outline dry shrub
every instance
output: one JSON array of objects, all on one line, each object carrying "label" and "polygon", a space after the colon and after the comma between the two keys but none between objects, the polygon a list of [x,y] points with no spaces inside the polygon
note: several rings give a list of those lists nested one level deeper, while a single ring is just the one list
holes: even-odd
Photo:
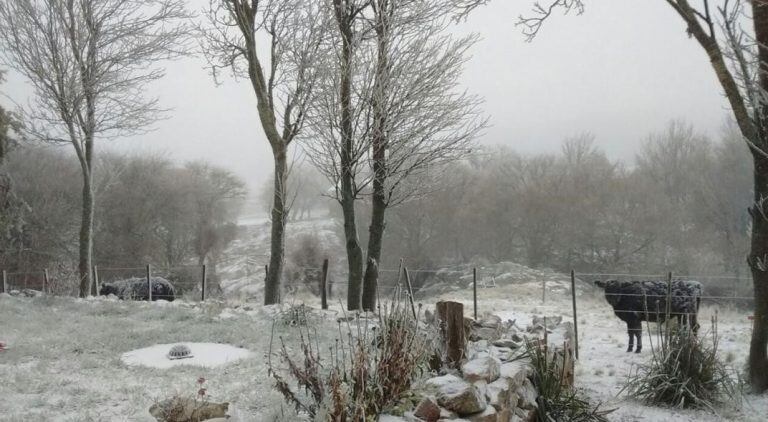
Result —
[{"label": "dry shrub", "polygon": [[563,354],[549,349],[545,340],[543,345],[538,342],[526,342],[526,353],[520,357],[529,357],[534,370],[533,377],[533,383],[539,394],[537,401],[538,408],[537,415],[537,422],[571,421],[588,422],[607,422],[606,415],[616,409],[602,410],[599,405],[593,405],[574,388],[568,378],[567,367],[564,363]]},{"label": "dry shrub", "polygon": [[230,403],[215,403],[210,401],[207,389],[204,387],[205,379],[201,377],[197,381],[197,390],[196,394],[184,395],[177,394],[150,407],[149,412],[158,422],[199,422],[215,418],[225,418]]},{"label": "dry shrub", "polygon": [[[623,390],[633,397],[649,405],[659,405],[683,408],[702,408],[714,411],[715,404],[739,403],[741,396],[737,373],[729,368],[719,357],[718,350],[717,317],[712,317],[712,328],[708,336],[699,337],[686,327],[671,328],[667,327],[662,331],[661,327],[656,331],[657,345],[653,347],[651,359],[648,364],[640,365],[631,373]],[[710,344],[706,338],[712,339]]]},{"label": "dry shrub", "polygon": [[[286,367],[281,371],[270,364],[270,373],[276,383],[275,387],[296,411],[307,415],[314,419],[340,422],[374,420],[383,411],[396,405],[408,394],[412,384],[425,370],[428,352],[426,335],[402,300],[396,300],[378,312],[376,320],[372,321],[355,318],[354,323],[339,323],[340,338],[325,352],[321,352],[317,339],[317,333],[309,329],[301,330],[300,340],[301,358],[291,356],[282,338],[277,355]],[[291,383],[299,387],[295,391]]]}]

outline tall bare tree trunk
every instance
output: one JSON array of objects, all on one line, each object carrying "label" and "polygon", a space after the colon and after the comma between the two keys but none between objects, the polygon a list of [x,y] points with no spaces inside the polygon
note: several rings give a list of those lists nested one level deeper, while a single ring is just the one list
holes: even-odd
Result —
[{"label": "tall bare tree trunk", "polygon": [[78,265],[80,281],[79,288],[79,297],[87,297],[90,293],[92,281],[92,271],[93,228],[94,214],[94,197],[92,185],[92,176],[90,170],[90,166],[88,166],[88,171],[84,173],[83,179],[82,202],[81,227],[79,242],[79,265]]},{"label": "tall bare tree trunk", "polygon": [[275,156],[274,185],[273,205],[271,212],[271,238],[270,261],[266,278],[264,301],[265,305],[280,303],[281,297],[281,277],[283,269],[284,259],[285,237],[285,228],[287,219],[286,198],[287,164],[287,157],[284,151],[276,151]]},{"label": "tall bare tree trunk", "polygon": [[754,188],[755,204],[750,210],[753,220],[751,244],[751,248],[748,260],[753,278],[755,305],[753,331],[750,345],[749,362],[750,382],[755,392],[762,392],[768,389],[768,274],[765,261],[768,257],[768,220],[762,207],[768,202],[768,159],[755,153],[754,164]]},{"label": "tall bare tree trunk", "polygon": [[[768,159],[765,155],[768,151],[768,139],[766,139],[768,116],[768,105],[763,99],[759,110],[755,110],[757,125],[757,136],[751,140],[754,145],[749,146],[753,156],[754,170],[754,204],[750,209],[752,220],[751,247],[748,260],[753,279],[755,305],[753,330],[748,361],[751,386],[756,393],[768,390],[768,219],[765,207],[768,203]],[[759,47],[759,86],[761,90],[760,97],[768,88],[768,37],[768,0],[753,0],[752,4],[756,42]]]},{"label": "tall bare tree trunk", "polygon": [[334,0],[334,14],[342,42],[339,92],[341,111],[340,134],[341,138],[340,165],[341,204],[344,222],[345,244],[348,265],[347,306],[348,310],[358,310],[361,306],[361,291],[363,275],[363,255],[359,240],[356,218],[355,203],[357,196],[355,181],[354,133],[352,118],[352,79],[354,26],[355,16],[359,11],[355,11],[356,5],[348,0]]},{"label": "tall bare tree trunk", "polygon": [[378,269],[381,258],[383,237],[385,228],[385,215],[388,204],[386,194],[387,164],[386,150],[387,146],[387,119],[386,100],[390,80],[388,55],[389,51],[388,38],[390,34],[390,26],[389,21],[390,5],[388,0],[380,0],[376,3],[376,21],[377,55],[375,79],[373,90],[372,106],[374,119],[371,143],[374,175],[373,182],[371,222],[369,228],[367,267],[365,274],[363,290],[363,309],[373,311],[376,306],[376,293],[379,273]]}]

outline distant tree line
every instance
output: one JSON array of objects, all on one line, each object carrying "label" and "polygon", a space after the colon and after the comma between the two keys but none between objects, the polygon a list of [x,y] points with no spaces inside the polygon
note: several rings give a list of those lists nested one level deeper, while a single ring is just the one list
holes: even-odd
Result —
[{"label": "distant tree line", "polygon": [[[147,263],[166,269],[191,264],[208,264],[212,275],[224,249],[236,236],[236,219],[246,191],[244,183],[230,172],[202,162],[193,162],[182,166],[160,157],[151,155],[128,156],[104,153],[94,162],[94,194],[97,198],[94,229],[94,263],[104,267],[140,267]],[[43,269],[75,269],[78,259],[79,209],[81,205],[80,167],[77,162],[58,148],[28,147],[14,149],[6,158],[4,172],[12,183],[15,200],[21,205],[6,210],[6,220],[12,219],[14,224],[5,224],[0,246],[0,266],[12,272],[39,271]]]},{"label": "distant tree line", "polygon": [[520,155],[507,146],[481,148],[464,161],[452,164],[431,182],[432,192],[393,209],[385,241],[390,252],[386,265],[395,266],[400,256],[410,259],[410,267],[431,268],[447,264],[513,261],[536,267],[548,267],[564,271],[658,273],[671,270],[681,273],[703,273],[748,276],[745,257],[749,248],[750,220],[747,208],[751,202],[751,168],[748,151],[738,130],[729,126],[716,141],[699,134],[686,123],[673,122],[663,131],[649,135],[632,164],[609,159],[588,134],[565,139],[558,154]]}]

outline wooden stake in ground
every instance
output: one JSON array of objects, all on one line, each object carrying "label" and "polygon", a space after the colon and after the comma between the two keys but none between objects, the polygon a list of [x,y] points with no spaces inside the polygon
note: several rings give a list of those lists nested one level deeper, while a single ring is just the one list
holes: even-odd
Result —
[{"label": "wooden stake in ground", "polygon": [[207,280],[207,268],[205,264],[203,264],[202,267],[201,291],[201,301],[205,301],[206,296]]},{"label": "wooden stake in ground", "polygon": [[321,308],[324,310],[328,309],[327,296],[327,279],[329,264],[329,259],[324,259],[322,267],[322,271],[320,283],[321,297]]},{"label": "wooden stake in ground", "polygon": [[1,293],[6,293],[8,292],[7,277],[7,272],[8,271],[4,270],[2,272],[2,283],[0,286],[2,289],[0,292]]},{"label": "wooden stake in ground", "polygon": [[474,315],[474,319],[477,320],[478,316],[477,308],[478,310],[477,301],[477,269],[473,267],[473,299]]},{"label": "wooden stake in ground", "polygon": [[146,270],[146,279],[148,287],[148,301],[152,302],[152,292],[151,271],[151,265],[147,263]]},{"label": "wooden stake in ground", "polygon": [[43,289],[43,293],[49,293],[50,287],[49,278],[49,274],[47,269],[44,269]]},{"label": "wooden stake in ground", "polygon": [[98,270],[98,266],[94,264],[93,268],[93,272],[94,282],[96,286],[96,294],[100,296],[101,288],[101,283]]},{"label": "wooden stake in ground", "polygon": [[571,282],[572,300],[573,316],[574,330],[575,352],[575,356],[578,361],[579,358],[578,328],[577,312],[576,299],[575,276],[574,270],[571,270]]},{"label": "wooden stake in ground", "polygon": [[436,314],[439,322],[442,340],[446,350],[446,364],[451,368],[458,368],[464,356],[466,342],[464,328],[463,305],[462,303],[450,301],[441,301],[436,303]]},{"label": "wooden stake in ground", "polygon": [[407,286],[409,299],[414,319],[418,318],[417,317],[415,308],[413,295],[413,291],[409,274],[407,267],[404,268],[404,273]]}]

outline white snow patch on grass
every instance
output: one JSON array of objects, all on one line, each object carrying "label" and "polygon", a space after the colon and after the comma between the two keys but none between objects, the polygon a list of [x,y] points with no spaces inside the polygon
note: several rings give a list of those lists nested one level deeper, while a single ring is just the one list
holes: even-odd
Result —
[{"label": "white snow patch on grass", "polygon": [[128,366],[138,365],[162,369],[183,365],[193,365],[211,368],[220,366],[250,357],[252,353],[245,349],[226,344],[210,343],[182,343],[190,347],[192,357],[181,359],[169,359],[166,354],[174,344],[160,344],[124,353],[121,357],[121,361]]}]

